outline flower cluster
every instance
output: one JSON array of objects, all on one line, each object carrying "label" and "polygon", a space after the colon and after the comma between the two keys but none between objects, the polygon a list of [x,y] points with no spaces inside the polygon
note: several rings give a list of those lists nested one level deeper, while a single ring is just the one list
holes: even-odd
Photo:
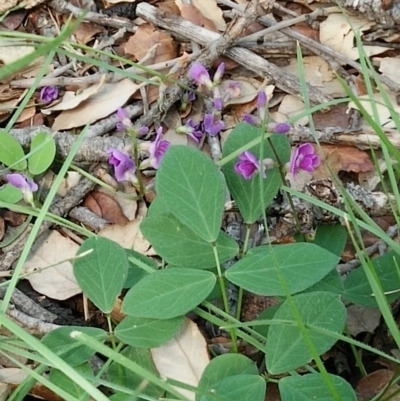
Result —
[{"label": "flower cluster", "polygon": [[[288,168],[293,177],[301,170],[304,170],[311,173],[320,165],[320,157],[316,154],[313,145],[309,143],[305,143],[298,146],[292,153],[291,159]],[[266,170],[272,168],[275,164],[273,160],[268,158],[261,161],[252,153],[248,151],[245,151],[238,156],[239,161],[234,166],[234,171],[245,179],[248,180],[252,178],[256,173],[260,173],[264,179],[266,177]]]},{"label": "flower cluster", "polygon": [[41,102],[45,103],[49,103],[57,99],[59,94],[57,86],[46,86],[42,87],[39,94],[39,98]]},{"label": "flower cluster", "polygon": [[300,145],[292,152],[292,156],[290,162],[290,171],[293,177],[301,170],[304,170],[311,173],[319,166],[321,161],[319,156],[315,152],[314,146],[310,143],[305,143]]},{"label": "flower cluster", "polygon": [[[115,177],[118,182],[127,181],[137,184],[136,169],[136,165],[130,155],[115,148],[111,148],[107,150],[108,157],[108,161],[114,168],[114,173]],[[161,126],[157,130],[157,134],[155,140],[149,145],[145,144],[142,146],[144,150],[147,148],[149,154],[149,158],[140,164],[139,168],[143,169],[150,166],[158,170],[162,158],[170,145],[168,141],[162,139],[163,131]]]},{"label": "flower cluster", "polygon": [[21,190],[25,201],[33,206],[34,206],[33,195],[38,189],[38,185],[32,180],[19,173],[11,173],[6,175],[8,182],[15,187]]},{"label": "flower cluster", "polygon": [[122,108],[118,108],[117,111],[117,115],[118,121],[116,125],[117,132],[118,131],[135,131],[138,135],[143,136],[141,135],[146,135],[149,131],[147,127],[140,127],[136,132],[127,112]]}]

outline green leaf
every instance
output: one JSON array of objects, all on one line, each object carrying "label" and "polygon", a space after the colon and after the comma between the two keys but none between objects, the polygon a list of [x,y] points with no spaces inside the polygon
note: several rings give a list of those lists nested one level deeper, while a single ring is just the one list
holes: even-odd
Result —
[{"label": "green leaf", "polygon": [[312,286],[306,289],[305,292],[320,291],[331,292],[337,294],[344,294],[344,284],[342,279],[339,273],[335,269],[330,272],[321,280]]},{"label": "green leaf", "polygon": [[[203,239],[171,214],[166,214],[147,217],[140,225],[141,232],[154,248],[158,255],[170,264],[178,266],[188,267],[202,269],[208,269],[216,266],[215,258],[212,245]],[[237,255],[238,251],[238,246],[236,242],[226,234],[220,231],[216,242],[220,264]]]},{"label": "green leaf", "polygon": [[161,346],[174,336],[182,325],[184,318],[183,316],[165,320],[161,320],[146,318],[141,318],[130,316],[128,316],[119,323],[115,329],[115,334],[120,341],[132,346],[142,348],[153,348]]},{"label": "green leaf", "polygon": [[22,146],[19,143],[13,136],[4,130],[0,130],[0,162],[9,167],[15,170],[21,171],[26,169],[27,165],[26,160],[22,160],[25,156]]},{"label": "green leaf", "polygon": [[23,198],[22,191],[14,186],[10,184],[6,184],[0,188],[0,201],[12,204],[14,204],[18,202]]},{"label": "green leaf", "polygon": [[334,225],[322,225],[318,226],[316,233],[315,239],[311,242],[331,252],[336,255],[341,256],[347,241],[347,232],[345,227],[340,224]]},{"label": "green leaf", "polygon": [[119,294],[120,294],[126,279],[129,262],[125,250],[116,243],[108,239],[96,236],[88,239],[79,247],[78,255],[87,251],[91,251],[87,255],[74,260],[74,274],[78,283],[82,290],[93,303],[104,313],[110,313]]},{"label": "green leaf", "polygon": [[[158,399],[164,392],[155,385],[150,383],[145,383],[148,385],[143,386],[144,382],[143,378],[131,371],[115,362],[113,362],[107,371],[107,379],[111,382],[125,387],[129,389],[136,390],[142,387],[142,393],[149,396],[154,397]],[[153,362],[150,352],[150,350],[131,347],[129,346],[124,349],[121,353],[124,356],[138,364],[154,375],[159,376],[159,374]],[[132,396],[128,398],[132,401]]]},{"label": "green leaf", "polygon": [[[89,399],[89,395],[78,385],[61,371],[53,368],[50,373],[49,377],[49,381],[56,385],[71,395],[83,401]],[[83,364],[75,367],[75,370],[86,377],[90,377],[94,378],[94,374],[88,362]]]},{"label": "green leaf", "polygon": [[[224,354],[212,359],[205,369],[201,377],[198,387],[203,390],[210,390],[218,382],[230,376],[245,375],[259,375],[256,364],[252,360],[241,354]],[[198,401],[202,400],[202,396],[200,394],[196,394],[196,400]]]},{"label": "green leaf", "polygon": [[129,265],[126,279],[123,288],[130,288],[141,280],[148,272],[153,270],[157,270],[157,264],[154,260],[131,249],[125,249],[126,254],[127,253]]},{"label": "green leaf", "polygon": [[227,377],[215,383],[210,390],[210,396],[203,395],[196,399],[203,401],[214,401],[218,396],[218,400],[233,401],[264,401],[266,393],[266,384],[265,379],[260,376],[254,375],[239,375]]},{"label": "green leaf", "polygon": [[[269,374],[278,374],[299,368],[305,364],[310,362],[312,356],[298,327],[296,326],[282,324],[269,326],[266,348],[266,363]],[[314,293],[300,294],[292,297],[292,301],[297,309],[304,324],[316,326],[333,332],[342,333],[346,323],[346,309],[341,301],[339,295],[326,292],[312,292]],[[329,335],[325,335],[310,328],[305,327],[309,337],[319,355],[330,349],[337,340],[333,337]],[[287,299],[280,307],[274,316],[274,320],[283,320],[296,321]]]},{"label": "green leaf", "polygon": [[[281,301],[279,304],[273,305],[270,306],[265,309],[257,316],[256,321],[268,320],[272,320],[274,318],[275,314],[281,305],[282,303]],[[255,325],[253,329],[267,339],[268,335],[268,331],[270,326],[269,324],[264,324],[266,325]]]},{"label": "green leaf", "polygon": [[170,269],[160,270],[146,276],[137,284],[128,291],[122,304],[122,312],[128,315],[139,317],[144,317],[156,319],[168,319],[183,315],[190,311],[204,301],[211,292],[216,282],[216,278],[214,274],[207,271],[183,268],[168,268]]},{"label": "green leaf", "polygon": [[53,162],[56,153],[56,149],[55,142],[52,136],[44,132],[40,132],[32,139],[31,144],[30,150],[32,153],[28,158],[29,172],[33,175],[38,175],[46,171],[50,167]]},{"label": "green leaf", "polygon": [[225,184],[223,176],[211,159],[198,150],[184,146],[171,146],[166,153],[157,173],[156,187],[157,193],[173,215],[184,224],[190,228],[199,236],[207,242],[212,242],[216,240],[219,234],[225,198]]},{"label": "green leaf", "polygon": [[242,288],[259,295],[272,296],[283,296],[286,294],[281,282],[280,277],[284,278],[288,289],[292,294],[302,291],[319,281],[329,273],[338,263],[339,257],[324,249],[316,245],[307,243],[293,243],[284,245],[270,246],[264,246],[251,249],[245,258],[236,263],[226,271],[225,275],[228,280]]},{"label": "green leaf", "polygon": [[[279,388],[282,401],[308,401],[312,400],[325,401],[335,401],[336,399],[328,387],[321,374],[317,373],[300,376],[288,376],[279,380]],[[340,400],[347,401],[356,401],[356,395],[350,384],[340,377],[330,374],[328,374],[338,395]]]},{"label": "green leaf", "polygon": [[[254,223],[263,212],[263,204],[266,208],[276,195],[282,183],[280,176],[278,167],[267,170],[267,178],[263,180],[263,198],[261,198],[260,181],[260,175],[256,174],[248,181],[234,171],[234,166],[238,161],[237,157],[225,164],[222,169],[226,179],[229,190],[236,202],[245,222],[249,224]],[[244,146],[253,139],[260,137],[260,129],[245,123],[240,123],[235,127],[226,140],[223,150],[223,158]],[[290,156],[290,147],[288,139],[285,135],[272,135],[270,138],[281,161],[284,165],[289,160]],[[264,140],[263,158],[269,158],[276,160],[275,155],[268,142]],[[260,157],[261,144],[257,144],[248,150],[258,157]]]},{"label": "green leaf", "polygon": [[44,344],[57,355],[64,360],[71,366],[78,366],[85,362],[94,355],[96,351],[71,337],[70,333],[76,330],[78,330],[94,338],[99,341],[105,340],[106,336],[106,332],[98,328],[75,326],[64,326],[56,329],[46,334],[41,341]]},{"label": "green leaf", "polygon": [[[372,264],[374,267],[379,278],[383,292],[387,293],[386,297],[389,304],[400,297],[400,280],[395,265],[400,266],[400,256],[392,250],[383,255],[372,259]],[[350,272],[350,273],[344,282],[345,291],[343,295],[347,300],[359,305],[369,307],[376,307],[377,303],[372,290],[362,266]]]}]

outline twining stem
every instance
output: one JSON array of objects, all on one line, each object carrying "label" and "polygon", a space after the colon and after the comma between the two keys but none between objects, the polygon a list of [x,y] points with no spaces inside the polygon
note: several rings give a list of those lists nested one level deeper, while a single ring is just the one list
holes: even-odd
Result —
[{"label": "twining stem", "polygon": [[[236,316],[235,316],[238,321],[239,319],[240,321],[243,298],[243,288],[239,286],[238,292],[237,307],[236,312]],[[245,257],[246,253],[247,253],[249,240],[250,236],[250,230],[251,226],[248,224],[246,224],[246,232],[244,244],[242,250],[241,258]]]},{"label": "twining stem", "polygon": [[[280,177],[283,185],[286,185],[286,182],[285,177],[283,172],[284,170],[284,166],[269,136],[267,140],[273,152],[278,164]],[[302,234],[301,229],[301,225],[299,220],[298,217],[291,194],[287,193],[288,200],[291,208],[292,214],[295,220],[296,227],[299,233]]]},{"label": "twining stem", "polygon": [[[228,314],[230,314],[229,306],[227,296],[227,290],[225,284],[224,277],[222,273],[221,267],[219,259],[217,247],[215,242],[213,242],[212,245],[217,269],[218,279],[221,291],[222,300],[223,300],[224,311]],[[232,330],[233,329],[229,330],[232,342],[232,348],[235,353],[237,353],[238,352],[237,347],[237,338],[236,333],[234,329]]]}]

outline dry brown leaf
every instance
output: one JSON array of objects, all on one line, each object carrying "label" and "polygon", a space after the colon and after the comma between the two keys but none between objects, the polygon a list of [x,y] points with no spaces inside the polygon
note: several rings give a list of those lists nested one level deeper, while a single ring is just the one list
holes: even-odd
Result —
[{"label": "dry brown leaf", "polygon": [[324,144],[322,146],[326,158],[333,151],[337,151],[339,155],[339,165],[340,171],[353,172],[357,173],[370,171],[374,169],[374,166],[367,152],[351,146],[330,145]]},{"label": "dry brown leaf", "polygon": [[[308,57],[304,57],[303,62],[306,82],[313,86],[317,87],[322,93],[336,97],[342,97],[346,96],[346,92],[325,60],[318,56],[310,56]],[[296,76],[298,75],[298,59],[293,58],[288,66],[281,67],[286,71]]]},{"label": "dry brown leaf", "polygon": [[[325,45],[353,60],[359,59],[359,52],[357,48],[354,44],[355,32],[359,31],[361,32],[368,29],[375,24],[375,22],[353,16],[336,13],[331,13],[320,25],[320,42]],[[391,48],[389,47],[364,45],[363,48],[367,56],[370,56],[382,53]]]},{"label": "dry brown leaf", "polygon": [[[393,371],[386,369],[380,369],[369,374],[361,379],[357,385],[356,389],[357,399],[359,401],[368,401],[378,394],[392,379],[394,374]],[[393,397],[391,400],[395,400]],[[398,400],[399,398],[395,399]]]},{"label": "dry brown leaf", "polygon": [[386,58],[382,58],[381,61],[379,71],[385,76],[389,78],[395,82],[400,83],[400,78],[399,74],[400,66],[400,59],[393,57],[388,57]]},{"label": "dry brown leaf", "polygon": [[107,226],[100,231],[98,235],[112,240],[120,245],[124,248],[128,249],[132,249],[140,253],[145,254],[150,248],[150,243],[144,238],[139,229],[140,224],[141,220],[137,219],[130,222],[123,226],[117,225],[111,225]]},{"label": "dry brown leaf", "polygon": [[75,108],[84,101],[96,94],[101,90],[105,83],[105,77],[107,76],[103,75],[99,83],[91,86],[78,94],[71,92],[66,92],[63,97],[62,101],[53,106],[45,109],[47,111],[61,111],[73,109]]},{"label": "dry brown leaf", "polygon": [[91,211],[107,221],[112,224],[125,225],[129,220],[123,213],[121,208],[117,201],[107,194],[97,191],[93,191],[85,198],[84,206],[88,208]]},{"label": "dry brown leaf", "polygon": [[81,22],[74,32],[74,34],[78,43],[85,44],[92,40],[95,35],[102,32],[103,28],[95,24],[88,22]]},{"label": "dry brown leaf", "polygon": [[138,0],[107,0],[106,3],[109,4],[117,4],[123,2],[133,3]]},{"label": "dry brown leaf", "polygon": [[83,102],[77,107],[71,110],[64,111],[56,118],[52,128],[54,130],[58,130],[69,129],[82,126],[93,123],[98,120],[106,117],[116,111],[118,108],[123,106],[126,102],[137,90],[138,86],[128,79],[124,79],[117,83],[105,84],[98,93],[95,94]]},{"label": "dry brown leaf", "polygon": [[[221,31],[225,31],[226,27],[226,23],[223,17],[222,11],[217,5],[215,0],[192,0],[192,4],[188,4],[184,3],[180,0],[175,0],[175,2],[181,11],[182,17],[197,25],[201,26],[214,31],[218,30]],[[201,14],[199,16],[198,11]]]},{"label": "dry brown leaf", "polygon": [[374,330],[379,326],[380,322],[381,314],[378,308],[369,308],[357,305],[351,305],[347,307],[347,327],[350,334],[354,337],[361,333],[365,332],[374,333]]},{"label": "dry brown leaf", "polygon": [[218,31],[216,26],[214,22],[206,17],[192,4],[185,4],[187,3],[179,4],[177,1],[176,3],[180,9],[182,17],[187,20],[198,26],[203,27],[212,31]]},{"label": "dry brown leaf", "polygon": [[[296,97],[292,95],[285,95],[277,111],[285,116],[285,120],[289,119],[289,117],[295,116],[304,111],[305,109],[304,103]],[[293,124],[296,126],[304,126],[308,124],[308,117],[306,116],[298,120]]]},{"label": "dry brown leaf", "polygon": [[[170,378],[187,384],[196,387],[205,369],[209,362],[209,358],[206,341],[195,323],[185,317],[185,321],[179,332],[167,343],[159,347],[150,350],[155,365],[161,377]],[[179,392],[190,400],[195,400],[195,393],[190,391],[179,388],[174,388]]]},{"label": "dry brown leaf", "polygon": [[[373,97],[374,102],[379,118],[381,125],[387,128],[396,128],[396,126],[392,119],[390,112],[384,101],[381,94],[377,93]],[[369,98],[369,95],[362,96],[357,97],[361,102],[367,113],[372,116],[373,115],[372,104]],[[395,95],[390,92],[385,93],[389,99],[390,107],[398,114],[400,114],[400,107],[397,103]],[[360,129],[365,128],[371,129],[369,124],[363,117],[362,122]],[[358,109],[356,105],[352,101],[347,105],[351,109]]]},{"label": "dry brown leaf", "polygon": [[137,31],[129,39],[124,48],[125,52],[134,56],[138,60],[140,60],[147,55],[149,49],[156,45],[158,45],[153,55],[146,60],[145,64],[154,64],[173,59],[177,56],[176,47],[175,43],[172,38],[172,37],[162,32],[155,30],[153,25],[147,23],[138,27]]},{"label": "dry brown leaf", "polygon": [[[39,269],[42,269],[36,273],[29,274],[26,278],[37,292],[53,299],[64,300],[82,292],[75,279],[71,262],[65,260],[74,258],[79,247],[75,242],[63,236],[57,231],[47,231],[39,238],[37,242],[31,250],[28,259],[23,268],[24,272],[32,272]],[[51,265],[53,267],[44,268]]]},{"label": "dry brown leaf", "polygon": [[342,127],[344,130],[348,128],[350,124],[351,113],[347,113],[347,104],[339,104],[330,107],[328,111],[319,111],[313,114],[314,125],[316,130],[323,130],[329,127]]}]

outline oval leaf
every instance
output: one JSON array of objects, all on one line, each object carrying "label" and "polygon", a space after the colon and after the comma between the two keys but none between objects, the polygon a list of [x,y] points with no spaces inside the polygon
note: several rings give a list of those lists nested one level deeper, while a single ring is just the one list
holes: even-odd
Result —
[{"label": "oval leaf", "polygon": [[[245,222],[251,224],[255,222],[263,212],[263,207],[267,207],[277,193],[282,183],[279,172],[278,167],[267,170],[267,176],[263,181],[263,198],[260,197],[260,177],[256,173],[250,180],[246,180],[235,172],[234,167],[238,160],[238,157],[226,163],[222,168],[229,189],[236,202]],[[260,137],[260,129],[245,123],[240,123],[235,127],[226,140],[223,150],[223,158],[244,146],[245,146],[252,140]],[[290,159],[290,147],[288,139],[285,135],[272,135],[270,139],[282,163],[285,164]],[[275,155],[270,145],[267,141],[263,141],[264,145],[262,158],[269,158],[276,160]],[[261,146],[259,144],[247,149],[259,158],[260,156]]]},{"label": "oval leaf", "polygon": [[199,270],[183,268],[169,268],[171,269],[160,270],[146,276],[137,284],[129,290],[122,304],[122,312],[129,315],[139,317],[144,317],[156,319],[168,319],[183,315],[192,310],[208,297],[213,289],[216,281],[215,275],[211,272]]},{"label": "oval leaf", "polygon": [[26,160],[22,160],[25,156],[22,146],[19,143],[13,136],[4,130],[0,130],[0,162],[9,167],[15,170],[21,171],[26,169],[27,165]]},{"label": "oval leaf", "polygon": [[31,143],[30,152],[32,153],[28,158],[28,164],[29,172],[33,175],[38,175],[46,171],[50,167],[53,162],[55,156],[56,150],[55,142],[52,136],[44,132],[40,132],[32,139]]},{"label": "oval leaf", "polygon": [[[158,255],[170,264],[178,266],[190,266],[191,268],[208,269],[216,266],[215,257],[212,245],[203,239],[172,215],[168,213],[166,214],[147,217],[140,225],[141,232],[154,248]],[[238,252],[238,246],[236,242],[226,234],[220,231],[216,243],[220,264],[234,257]]]},{"label": "oval leaf", "polygon": [[[256,364],[252,360],[241,354],[223,354],[212,359],[205,369],[201,377],[198,387],[203,390],[209,390],[213,388],[214,384],[230,376],[245,375],[258,375],[259,373]],[[202,394],[196,394],[196,400],[198,401],[202,400]]]},{"label": "oval leaf", "polygon": [[0,188],[0,201],[3,202],[13,204],[19,202],[23,197],[22,191],[14,186],[10,184],[6,184]]},{"label": "oval leaf", "polygon": [[86,251],[92,251],[85,256],[75,259],[74,264],[74,274],[78,283],[82,290],[93,303],[104,313],[110,313],[118,296],[121,292],[127,276],[129,262],[125,250],[115,242],[102,237],[93,237],[86,240],[79,248],[78,255]]},{"label": "oval leaf", "polygon": [[218,396],[218,399],[228,401],[262,401],[265,399],[266,391],[266,384],[265,379],[260,376],[252,375],[238,375],[236,376],[230,376],[215,383],[210,390],[211,394],[208,396],[202,395],[200,399],[203,401],[215,401],[215,396]]},{"label": "oval leaf", "polygon": [[201,238],[208,242],[212,242],[216,240],[219,234],[225,198],[225,182],[221,173],[212,161],[198,150],[184,146],[171,146],[165,155],[157,174],[156,187],[157,193],[175,217],[191,229]]},{"label": "oval leaf", "polygon": [[291,376],[285,377],[279,380],[279,388],[281,397],[283,401],[295,400],[298,401],[308,401],[312,400],[325,401],[333,401],[337,399],[349,401],[356,401],[356,395],[350,384],[340,377],[328,373],[330,379],[332,382],[338,396],[336,399],[328,387],[321,374],[316,373],[299,376]]},{"label": "oval leaf", "polygon": [[96,352],[93,348],[85,345],[73,338],[69,335],[75,330],[78,330],[94,338],[99,341],[105,340],[106,336],[106,332],[98,328],[75,326],[66,326],[55,329],[44,336],[41,341],[44,344],[56,354],[70,365],[73,366],[77,366],[89,360]]},{"label": "oval leaf", "polygon": [[309,243],[294,243],[275,246],[264,246],[251,249],[246,257],[241,260],[228,269],[225,274],[227,279],[233,283],[249,291],[259,295],[272,296],[285,296],[285,290],[282,286],[281,278],[284,278],[288,289],[292,294],[302,291],[321,280],[324,277],[336,266],[340,257],[316,245]]},{"label": "oval leaf", "polygon": [[[300,331],[299,327],[295,326],[282,324],[269,326],[266,348],[266,363],[269,373],[274,374],[278,374],[299,368],[311,360],[312,356]],[[346,323],[346,310],[338,295],[327,292],[312,292],[314,293],[301,294],[293,296],[291,300],[297,309],[304,324],[316,326],[337,333],[342,333]],[[325,335],[310,328],[306,327],[309,337],[319,355],[330,349],[337,340],[333,336]],[[286,320],[295,321],[288,301],[286,300],[277,311],[274,316],[274,320]]]},{"label": "oval leaf", "polygon": [[157,347],[165,343],[173,337],[177,333],[183,322],[183,316],[177,317],[172,319],[162,320],[146,318],[141,318],[130,316],[128,316],[119,323],[115,329],[115,334],[118,339],[131,346],[142,348],[152,348]]}]

